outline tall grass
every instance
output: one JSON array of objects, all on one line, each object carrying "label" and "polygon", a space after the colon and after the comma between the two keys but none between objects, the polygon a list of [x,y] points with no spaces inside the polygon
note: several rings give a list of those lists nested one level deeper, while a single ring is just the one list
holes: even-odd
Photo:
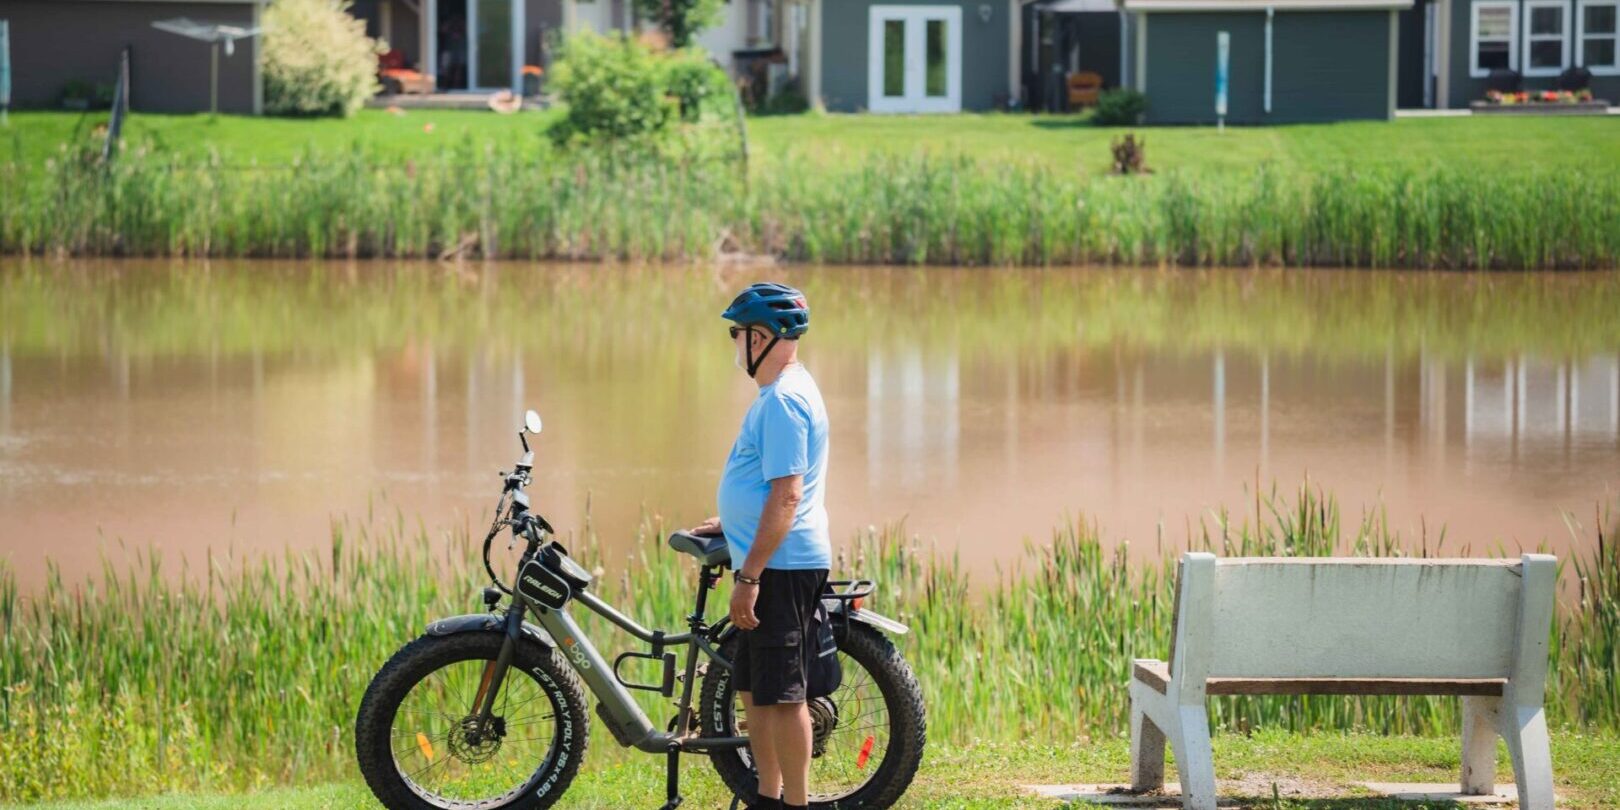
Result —
[{"label": "tall grass", "polygon": [[[336,524],[329,549],[270,562],[210,557],[199,571],[168,572],[154,556],[120,570],[109,565],[96,582],[66,583],[56,572],[38,594],[22,595],[12,574],[0,567],[0,802],[192,788],[242,787],[352,775],[350,724],[363,687],[387,655],[437,616],[477,610],[475,548],[465,535],[431,537],[395,519],[367,528]],[[1120,735],[1128,725],[1126,681],[1132,657],[1160,657],[1168,650],[1174,556],[1134,564],[1126,547],[1106,544],[1089,523],[1077,520],[1056,530],[1048,543],[1029,546],[1022,566],[972,586],[957,561],[932,553],[897,527],[866,533],[841,554],[835,567],[880,581],[873,607],[910,623],[913,633],[899,641],[928,695],[932,737],[941,742],[1032,739],[1050,742]],[[1608,730],[1620,729],[1620,646],[1620,580],[1612,517],[1575,567],[1578,595],[1560,604],[1547,706],[1553,723]],[[1346,526],[1333,499],[1305,487],[1294,497],[1258,497],[1252,517],[1215,516],[1192,543],[1227,555],[1426,554],[1390,532],[1376,511]],[[1266,726],[1303,730],[1358,728],[1404,733],[1456,733],[1456,701],[1443,699],[1226,698],[1211,708],[1218,725],[1231,732]],[[600,592],[643,620],[673,627],[689,607],[694,565],[661,545],[662,528],[649,521],[630,557],[607,557],[588,532],[574,550],[599,572]],[[630,641],[587,613],[588,627],[603,650],[624,649]],[[656,723],[671,712],[666,701],[644,702]],[[606,744],[592,756],[619,756]]]},{"label": "tall grass", "polygon": [[110,167],[63,152],[41,171],[15,164],[0,169],[0,252],[73,255],[433,257],[453,252],[489,257],[595,259],[707,259],[721,246],[815,262],[990,265],[1121,264],[1370,266],[1428,268],[1576,268],[1620,265],[1620,171],[1604,166],[1581,172],[1514,169],[1497,172],[1381,165],[1308,170],[1265,165],[1250,173],[1175,172],[1132,178],[1057,171],[1039,162],[952,156],[870,154],[834,166],[815,160],[777,159],[745,182],[728,162],[709,158],[685,160],[623,152],[560,153],[469,144],[417,160],[387,160],[365,149],[305,152],[290,166],[228,165],[219,159],[132,150]]}]

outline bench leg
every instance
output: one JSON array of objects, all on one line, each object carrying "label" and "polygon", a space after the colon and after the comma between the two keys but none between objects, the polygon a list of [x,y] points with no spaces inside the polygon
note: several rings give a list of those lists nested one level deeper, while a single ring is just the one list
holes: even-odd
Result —
[{"label": "bench leg", "polygon": [[1213,769],[1212,750],[1206,708],[1201,705],[1177,705],[1176,729],[1170,732],[1176,758],[1184,810],[1216,810],[1216,786]]},{"label": "bench leg", "polygon": [[1506,742],[1514,768],[1520,810],[1554,810],[1553,784],[1549,739],[1542,706],[1522,706],[1504,705],[1499,712],[1499,730]]},{"label": "bench leg", "polygon": [[1164,733],[1143,711],[1139,703],[1133,700],[1131,711],[1131,786],[1133,791],[1142,792],[1159,790],[1163,788],[1166,739]]},{"label": "bench leg", "polygon": [[1462,700],[1463,723],[1460,792],[1467,795],[1491,795],[1495,790],[1496,741],[1498,736],[1500,697],[1464,696]]}]

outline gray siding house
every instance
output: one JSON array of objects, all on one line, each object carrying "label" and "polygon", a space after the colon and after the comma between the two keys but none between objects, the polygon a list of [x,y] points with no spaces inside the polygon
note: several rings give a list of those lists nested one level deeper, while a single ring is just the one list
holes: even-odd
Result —
[{"label": "gray siding house", "polygon": [[[130,101],[133,109],[158,112],[191,112],[210,109],[210,45],[152,28],[152,22],[180,17],[206,22],[249,27],[256,25],[260,6],[251,0],[0,0],[0,19],[9,20],[13,83],[13,104],[18,107],[59,107],[67,84],[111,85],[118,74],[121,54],[127,46],[131,56]],[[261,106],[258,39],[237,41],[232,55],[219,61],[219,107],[223,113],[256,114]]]},{"label": "gray siding house", "polygon": [[1492,70],[1512,70],[1519,75],[1521,89],[1529,91],[1555,89],[1560,75],[1573,67],[1591,72],[1590,87],[1596,98],[1620,101],[1620,0],[1415,0],[1411,8],[1401,14],[1399,100],[1402,108],[1466,108],[1486,95]]},{"label": "gray siding house", "polygon": [[1149,123],[1216,123],[1215,84],[1218,35],[1224,31],[1230,40],[1226,122],[1241,124],[1290,123],[1392,118],[1396,106],[1399,11],[1411,5],[1411,0],[1127,0],[1126,83],[1147,95]]},{"label": "gray siding house", "polygon": [[1039,1],[985,2],[941,0],[814,0],[811,7],[814,57],[809,90],[831,110],[914,113],[993,110],[1012,104],[1060,109],[1064,70],[1096,71],[1106,86],[1132,87],[1147,94],[1149,123],[1213,123],[1217,33],[1230,36],[1229,122],[1242,125],[1391,117],[1396,104],[1398,13],[1414,0],[1127,0],[1101,12],[1094,3]]},{"label": "gray siding house", "polygon": [[911,113],[987,110],[1006,105],[1016,92],[1016,22],[1018,5],[1010,2],[978,2],[974,0],[820,0],[813,5],[812,45],[815,55],[811,90],[830,110]]}]

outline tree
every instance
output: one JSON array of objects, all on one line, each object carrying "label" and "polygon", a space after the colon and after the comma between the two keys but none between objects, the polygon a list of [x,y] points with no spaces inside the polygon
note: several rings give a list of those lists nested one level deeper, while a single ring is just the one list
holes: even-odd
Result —
[{"label": "tree", "polygon": [[634,0],[636,9],[642,16],[655,22],[669,37],[671,48],[680,49],[687,47],[696,35],[713,24],[718,16],[723,0]]}]

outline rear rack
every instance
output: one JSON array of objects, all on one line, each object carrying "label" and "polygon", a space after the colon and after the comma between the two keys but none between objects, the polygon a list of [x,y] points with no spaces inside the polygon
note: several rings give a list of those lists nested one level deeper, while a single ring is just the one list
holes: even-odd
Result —
[{"label": "rear rack", "polygon": [[855,580],[830,580],[826,583],[828,591],[821,595],[823,599],[843,601],[851,601],[868,597],[875,588],[875,582],[871,580],[859,579]]}]

